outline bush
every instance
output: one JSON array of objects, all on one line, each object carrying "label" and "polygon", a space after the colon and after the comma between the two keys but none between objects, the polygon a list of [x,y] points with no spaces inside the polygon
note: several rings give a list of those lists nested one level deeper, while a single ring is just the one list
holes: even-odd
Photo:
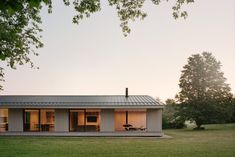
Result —
[{"label": "bush", "polygon": [[232,115],[230,121],[231,123],[235,123],[235,98],[233,98],[233,101],[231,107]]},{"label": "bush", "polygon": [[168,129],[172,128],[173,129],[177,129],[184,128],[185,126],[185,121],[182,117],[178,115],[178,108],[179,108],[177,104],[172,100],[167,100],[166,103],[165,107],[163,111],[163,129]]},{"label": "bush", "polygon": [[182,118],[178,117],[174,118],[175,117],[170,118],[170,119],[166,117],[166,113],[165,116],[163,114],[163,129],[180,129],[185,127],[185,125],[186,127],[185,122]]}]

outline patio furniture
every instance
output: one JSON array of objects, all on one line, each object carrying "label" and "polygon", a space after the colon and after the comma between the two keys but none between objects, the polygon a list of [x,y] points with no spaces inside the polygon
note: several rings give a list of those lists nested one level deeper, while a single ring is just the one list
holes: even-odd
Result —
[{"label": "patio furniture", "polygon": [[128,130],[129,132],[129,128],[133,126],[130,124],[124,124],[123,126],[127,132]]},{"label": "patio furniture", "polygon": [[138,131],[136,130],[144,131],[147,129],[142,126],[140,127],[134,127],[130,124],[124,124],[123,127],[124,127],[126,131]]}]

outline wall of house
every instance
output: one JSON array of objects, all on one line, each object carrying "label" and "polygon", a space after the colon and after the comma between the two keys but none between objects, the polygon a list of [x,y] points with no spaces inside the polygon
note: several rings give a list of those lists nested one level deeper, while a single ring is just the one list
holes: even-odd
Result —
[{"label": "wall of house", "polygon": [[101,122],[100,126],[101,124],[100,131],[103,132],[113,132],[115,130],[115,126],[114,113],[114,109],[102,109],[101,112]]},{"label": "wall of house", "polygon": [[23,130],[23,109],[9,109],[8,112],[8,127],[9,131],[16,132],[22,132]]},{"label": "wall of house", "polygon": [[147,118],[146,116],[147,130],[149,132],[162,132],[162,109],[147,109]]},{"label": "wall of house", "polygon": [[60,132],[68,132],[69,130],[69,110],[67,109],[55,109],[55,131]]}]

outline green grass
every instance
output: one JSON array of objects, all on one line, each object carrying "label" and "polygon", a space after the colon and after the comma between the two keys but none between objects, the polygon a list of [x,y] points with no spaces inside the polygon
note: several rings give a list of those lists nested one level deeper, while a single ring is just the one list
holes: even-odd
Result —
[{"label": "green grass", "polygon": [[95,156],[100,157],[145,157],[143,156],[150,157],[204,157],[235,157],[235,124],[224,124],[222,125],[206,125],[206,130],[200,131],[193,131],[192,129],[170,130],[164,130],[165,134],[172,136],[172,139],[142,138],[96,138],[62,137],[0,137],[0,157],[5,157],[79,157]]}]

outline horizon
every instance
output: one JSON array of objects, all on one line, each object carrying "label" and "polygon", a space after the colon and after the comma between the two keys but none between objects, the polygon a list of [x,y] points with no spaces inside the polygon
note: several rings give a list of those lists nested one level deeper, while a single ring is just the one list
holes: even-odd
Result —
[{"label": "horizon", "polygon": [[125,88],[128,87],[129,91],[129,95],[149,95],[164,102],[169,98],[173,98],[179,91],[178,83],[184,65],[187,64],[187,59],[193,54],[205,52],[211,52],[216,59],[222,63],[221,71],[227,79],[226,83],[230,84],[231,92],[235,94],[235,29],[235,1],[231,0],[223,1],[208,0],[208,1],[199,0],[185,7],[188,12],[188,18],[185,20],[182,19],[174,20],[172,16],[171,3],[163,3],[158,6],[156,6],[147,1],[144,9],[148,15],[144,20],[130,23],[131,33],[125,38],[119,26],[120,22],[113,7],[108,6],[107,2],[103,2],[101,11],[84,20],[78,25],[72,23],[72,18],[74,14],[71,8],[64,6],[62,1],[53,3],[53,9],[52,14],[47,14],[47,8],[43,7],[42,14],[42,32],[44,47],[35,51],[40,54],[38,57],[32,56],[32,60],[40,70],[30,69],[30,65],[18,66],[16,71],[8,68],[5,64],[2,66],[5,70],[5,81],[3,85],[4,90],[0,94],[3,95],[110,95],[125,95]]}]

